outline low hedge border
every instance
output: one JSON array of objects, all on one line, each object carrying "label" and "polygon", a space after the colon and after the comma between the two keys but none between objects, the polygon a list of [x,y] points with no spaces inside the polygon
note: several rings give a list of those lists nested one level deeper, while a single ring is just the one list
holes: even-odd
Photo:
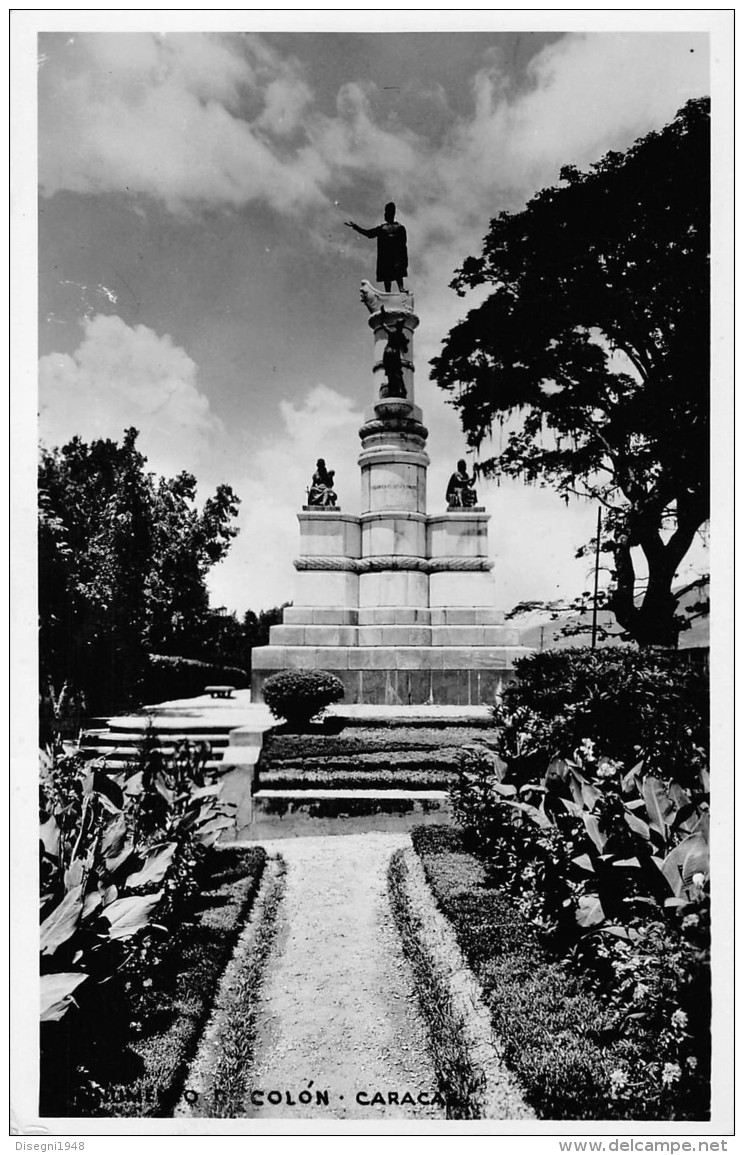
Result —
[{"label": "low hedge border", "polygon": [[285,762],[306,763],[314,759],[325,762],[332,758],[371,757],[378,753],[417,752],[460,751],[464,746],[483,745],[495,751],[498,741],[498,730],[492,721],[480,726],[468,725],[454,726],[450,723],[438,727],[428,722],[426,726],[399,725],[345,725],[341,731],[335,733],[330,731],[300,734],[294,734],[276,729],[266,734],[261,759],[272,766]]},{"label": "low hedge border", "polygon": [[322,769],[314,767],[305,769],[281,767],[263,771],[260,776],[260,788],[265,789],[303,790],[322,789],[380,789],[405,788],[417,790],[435,790],[446,791],[454,779],[454,771],[435,767],[423,769],[386,769],[382,767],[361,771],[334,768]]},{"label": "low hedge border", "polygon": [[534,1118],[511,1075],[505,1070],[498,1045],[493,1036],[488,1011],[482,1000],[478,985],[463,957],[450,926],[438,908],[427,883],[421,863],[413,850],[400,849],[393,854],[388,873],[388,884],[392,909],[406,954],[412,966],[423,1011],[429,1026],[434,1063],[447,1106],[447,1117],[454,1119],[525,1119]]},{"label": "low hedge border", "polygon": [[174,1113],[174,1117],[225,1118],[240,1118],[244,1116],[244,1105],[254,1053],[258,997],[277,930],[277,915],[285,890],[286,863],[280,854],[268,859],[259,892],[246,925],[220,981],[212,1012],[184,1085],[184,1091]]},{"label": "low hedge border", "polygon": [[613,1069],[632,1068],[639,1049],[608,1024],[608,1016],[590,985],[551,956],[543,945],[538,931],[517,912],[511,899],[486,884],[484,864],[464,850],[459,833],[454,827],[416,826],[410,836],[438,906],[450,922],[459,945],[479,981],[495,1033],[502,1043],[504,1060],[521,1084],[526,1099],[540,1118],[577,1120],[649,1118],[613,1101],[611,1094]]}]

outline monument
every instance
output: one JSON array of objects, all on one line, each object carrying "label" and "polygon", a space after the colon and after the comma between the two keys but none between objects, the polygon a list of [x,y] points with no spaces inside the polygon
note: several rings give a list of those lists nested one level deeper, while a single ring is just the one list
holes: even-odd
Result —
[{"label": "monument", "polygon": [[[531,651],[519,645],[518,631],[503,624],[503,613],[494,608],[493,563],[488,556],[488,513],[479,504],[464,462],[460,460],[447,488],[448,509],[438,516],[427,513],[427,432],[414,397],[414,333],[418,324],[412,291],[401,289],[408,262],[405,232],[396,231],[393,245],[376,230],[363,230],[347,222],[365,235],[378,237],[377,275],[387,290],[395,279],[401,292],[379,291],[366,280],[361,283],[361,297],[373,335],[373,402],[360,429],[361,515],[344,514],[336,503],[333,472],[319,459],[307,502],[298,514],[300,537],[295,603],[284,611],[282,624],[271,628],[269,645],[254,649],[252,657],[252,700],[261,701],[265,678],[282,669],[328,669],[344,682],[347,703],[476,705],[492,703],[502,684],[510,677],[515,659]],[[386,223],[394,224],[395,205],[386,206]]]}]

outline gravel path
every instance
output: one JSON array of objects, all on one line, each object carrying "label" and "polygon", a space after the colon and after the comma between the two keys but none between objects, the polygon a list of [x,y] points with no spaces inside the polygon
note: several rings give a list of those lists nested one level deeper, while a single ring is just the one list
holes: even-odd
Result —
[{"label": "gravel path", "polygon": [[[309,837],[262,843],[269,852],[280,851],[287,864],[286,888],[274,950],[264,981],[258,1019],[256,1055],[250,1084],[253,1100],[245,1103],[245,1117],[290,1118],[379,1119],[383,1118],[436,1119],[445,1117],[444,1107],[434,1102],[437,1085],[410,969],[403,955],[388,902],[386,875],[392,852],[411,843],[407,834],[372,833],[333,837]],[[313,1103],[301,1106],[297,1095],[309,1089]],[[316,1103],[316,1091],[328,1091],[328,1106]]]}]

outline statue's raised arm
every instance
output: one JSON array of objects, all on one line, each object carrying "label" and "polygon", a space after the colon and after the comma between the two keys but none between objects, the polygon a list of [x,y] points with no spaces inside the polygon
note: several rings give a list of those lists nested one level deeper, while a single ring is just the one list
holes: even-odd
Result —
[{"label": "statue's raised arm", "polygon": [[392,201],[385,206],[383,223],[371,229],[365,229],[351,220],[344,223],[367,238],[377,238],[377,257],[376,280],[383,282],[386,293],[391,291],[392,282],[396,281],[399,292],[405,292],[404,279],[408,273],[407,235],[405,227],[395,220],[396,206]]}]

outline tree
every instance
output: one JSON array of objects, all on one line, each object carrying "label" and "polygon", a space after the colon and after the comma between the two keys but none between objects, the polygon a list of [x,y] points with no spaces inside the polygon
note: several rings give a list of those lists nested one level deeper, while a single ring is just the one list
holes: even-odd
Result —
[{"label": "tree", "polygon": [[[458,293],[484,285],[493,286],[488,298],[449,333],[440,356],[433,360],[433,376],[442,389],[458,392],[451,402],[459,411],[469,444],[479,448],[495,424],[510,419],[504,450],[477,466],[485,476],[503,474],[554,486],[566,501],[577,494],[602,503],[604,549],[612,555],[613,582],[607,602],[624,630],[641,645],[676,645],[681,625],[671,587],[678,567],[709,514],[709,100],[689,100],[671,124],[638,140],[625,154],[610,152],[584,173],[571,166],[560,170],[561,185],[540,191],[519,213],[502,213],[492,221],[480,258],[468,257],[452,283]],[[638,603],[633,549],[639,547],[647,561],[648,579],[644,597]]]},{"label": "tree", "polygon": [[159,479],[145,470],[146,460],[136,447],[137,430],[128,429],[121,444],[100,439],[86,445],[78,436],[61,449],[42,450],[39,474],[39,572],[40,658],[42,681],[59,689],[63,682],[84,692],[90,709],[107,709],[134,701],[147,652],[168,652],[209,613],[205,577],[211,565],[224,557],[237,531],[231,523],[237,512],[238,500],[229,486],[220,486],[200,512],[194,504],[196,481],[186,472],[173,479]]}]

